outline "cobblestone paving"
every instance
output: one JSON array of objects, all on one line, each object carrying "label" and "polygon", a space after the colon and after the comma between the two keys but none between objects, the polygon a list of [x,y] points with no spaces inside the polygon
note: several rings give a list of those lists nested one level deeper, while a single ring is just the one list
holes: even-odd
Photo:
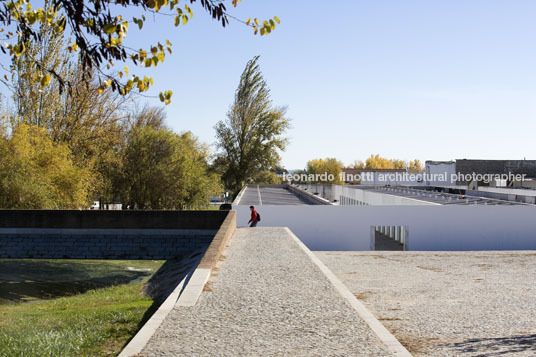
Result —
[{"label": "cobblestone paving", "polygon": [[226,257],[219,265],[219,273],[211,278],[208,287],[194,307],[178,307],[170,313],[142,352],[142,356],[389,356],[388,352],[360,317],[334,289],[329,281],[304,252],[297,245],[283,228],[244,228],[237,231],[225,253]]},{"label": "cobblestone paving", "polygon": [[481,251],[477,252],[315,252],[318,256],[403,344],[416,356],[536,356],[536,251],[523,252],[515,251],[491,252]]}]

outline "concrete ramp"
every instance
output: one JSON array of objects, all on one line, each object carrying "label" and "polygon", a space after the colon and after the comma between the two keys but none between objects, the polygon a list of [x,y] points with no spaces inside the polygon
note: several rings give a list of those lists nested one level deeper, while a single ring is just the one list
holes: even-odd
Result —
[{"label": "concrete ramp", "polygon": [[300,196],[282,185],[247,185],[244,189],[240,196],[236,201],[236,205],[256,206],[267,205],[311,205],[315,203],[302,196]]},{"label": "concrete ramp", "polygon": [[344,296],[344,286],[337,286],[322,263],[315,262],[310,251],[285,228],[245,228],[237,230],[218,267],[218,273],[212,277],[195,306],[175,306],[142,351],[141,356],[315,356],[371,356],[406,355],[397,343],[389,340],[390,336],[382,335],[386,331],[378,331],[350,300],[353,296]]}]

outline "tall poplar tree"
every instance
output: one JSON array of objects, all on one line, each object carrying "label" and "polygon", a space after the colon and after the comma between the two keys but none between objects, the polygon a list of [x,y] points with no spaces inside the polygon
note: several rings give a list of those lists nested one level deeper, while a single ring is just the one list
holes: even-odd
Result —
[{"label": "tall poplar tree", "polygon": [[251,182],[260,171],[276,167],[280,160],[279,151],[285,149],[288,140],[283,136],[289,127],[289,119],[285,116],[287,108],[273,105],[270,95],[270,91],[258,65],[259,55],[248,62],[241,76],[239,85],[236,91],[234,101],[227,115],[227,119],[218,123],[215,127],[219,152],[216,160],[221,168],[223,181],[229,189],[236,193],[245,184]]}]

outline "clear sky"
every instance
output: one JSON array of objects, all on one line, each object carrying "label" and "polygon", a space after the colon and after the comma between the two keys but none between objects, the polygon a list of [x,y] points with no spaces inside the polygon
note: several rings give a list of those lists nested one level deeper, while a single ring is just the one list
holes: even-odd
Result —
[{"label": "clear sky", "polygon": [[260,64],[276,105],[288,105],[293,128],[288,132],[291,142],[283,155],[283,165],[288,169],[303,168],[308,160],[320,157],[335,157],[347,164],[375,153],[391,158],[446,160],[459,158],[536,159],[536,0],[345,0],[333,1],[243,0],[231,13],[243,19],[250,17],[268,18],[276,15],[282,20],[275,32],[265,37],[254,36],[249,28],[232,21],[229,27],[224,29],[197,6],[193,7],[195,18],[184,27],[175,28],[160,17],[141,34],[131,29],[129,45],[168,39],[173,43],[174,55],[168,56],[165,63],[150,71],[158,90],[170,89],[174,92],[173,101],[167,108],[169,126],[177,131],[190,130],[208,144],[214,141],[214,124],[224,118],[233,98],[240,75],[247,61],[257,54],[261,56]]}]

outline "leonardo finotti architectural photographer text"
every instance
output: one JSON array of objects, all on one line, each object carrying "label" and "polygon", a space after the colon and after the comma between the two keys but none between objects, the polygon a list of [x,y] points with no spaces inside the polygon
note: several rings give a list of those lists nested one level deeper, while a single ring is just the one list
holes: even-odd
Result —
[{"label": "leonardo finotti architectural photographer text", "polygon": [[[424,182],[428,181],[441,182],[458,182],[463,181],[467,182],[474,181],[489,183],[493,181],[520,181],[526,179],[526,174],[479,174],[475,173],[469,174],[464,174],[460,173],[454,174],[434,174],[418,173],[398,172],[392,173],[370,172],[366,172],[355,174],[347,174],[343,172],[338,175],[339,181],[345,182],[372,181],[376,178],[381,181],[409,181]],[[321,174],[286,174],[280,175],[283,181],[292,182],[335,182],[336,175],[325,172]]]}]

